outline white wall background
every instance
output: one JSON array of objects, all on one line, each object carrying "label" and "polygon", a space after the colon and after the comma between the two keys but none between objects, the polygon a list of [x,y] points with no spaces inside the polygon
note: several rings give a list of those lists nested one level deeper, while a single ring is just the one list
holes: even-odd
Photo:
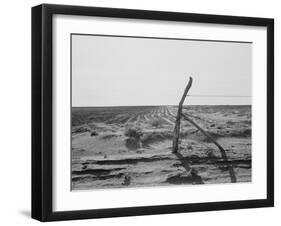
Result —
[{"label": "white wall background", "polygon": [[[2,120],[0,134],[1,139],[0,188],[0,225],[38,225],[38,222],[30,218],[30,193],[31,181],[30,177],[31,159],[31,62],[31,12],[30,7],[42,3],[42,1],[31,0],[25,1],[15,0],[13,1],[1,1],[1,11],[0,60],[1,64],[0,69],[1,80],[0,87],[0,101],[1,105],[0,118]],[[281,201],[280,191],[281,187],[281,181],[280,177],[281,167],[278,160],[281,156],[280,152],[281,146],[281,109],[280,100],[281,96],[280,79],[279,75],[281,68],[278,63],[281,59],[280,52],[281,48],[279,40],[281,39],[280,23],[281,19],[280,9],[281,3],[275,0],[252,1],[238,0],[214,0],[210,1],[196,0],[114,0],[65,0],[47,1],[47,3],[81,5],[127,8],[135,8],[151,10],[177,11],[197,13],[222,14],[244,16],[267,17],[275,18],[275,60],[276,64],[275,71],[275,117],[275,161],[276,165],[275,170],[276,191],[275,208],[269,208],[242,210],[238,210],[197,213],[161,215],[138,217],[115,218],[107,219],[59,222],[52,223],[58,225],[131,225],[188,225],[240,225],[256,225],[275,224],[280,221]]]}]

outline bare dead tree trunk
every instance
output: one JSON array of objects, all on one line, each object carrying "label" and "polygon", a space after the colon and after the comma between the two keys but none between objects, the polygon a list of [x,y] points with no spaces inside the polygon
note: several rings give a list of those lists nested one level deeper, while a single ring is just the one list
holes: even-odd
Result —
[{"label": "bare dead tree trunk", "polygon": [[224,161],[227,163],[230,176],[231,180],[232,184],[233,183],[237,182],[236,176],[232,165],[228,160],[228,158],[226,154],[226,152],[220,144],[214,139],[213,139],[211,135],[205,131],[198,125],[192,120],[187,116],[186,115],[181,113],[183,118],[187,121],[194,126],[207,137],[218,147],[221,153],[221,155]]},{"label": "bare dead tree trunk", "polygon": [[180,133],[180,123],[182,112],[182,106],[189,90],[192,84],[192,76],[191,78],[190,76],[189,81],[186,87],[180,102],[178,108],[177,116],[176,118],[174,130],[173,137],[173,142],[172,151],[173,153],[177,153],[178,149],[178,145]]}]

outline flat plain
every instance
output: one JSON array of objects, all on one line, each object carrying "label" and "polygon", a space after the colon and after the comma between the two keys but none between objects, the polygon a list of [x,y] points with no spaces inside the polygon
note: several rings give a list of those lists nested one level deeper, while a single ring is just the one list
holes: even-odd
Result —
[{"label": "flat plain", "polygon": [[[172,153],[172,143],[174,124],[178,106],[132,106],[128,107],[72,107],[72,132],[71,137],[72,141],[71,156],[72,167],[71,172],[72,190],[136,187],[148,187],[155,186],[207,184],[230,183],[230,178],[227,166],[216,146],[196,128],[185,121],[181,119],[180,146],[178,153]],[[187,115],[212,136],[225,150],[234,170],[238,182],[251,182],[251,161],[252,157],[251,146],[251,105],[217,105],[207,105],[193,106],[184,106],[183,113]]]}]

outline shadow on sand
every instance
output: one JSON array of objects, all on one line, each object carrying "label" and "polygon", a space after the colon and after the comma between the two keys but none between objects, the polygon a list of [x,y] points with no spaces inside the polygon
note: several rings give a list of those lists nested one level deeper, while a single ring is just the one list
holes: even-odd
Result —
[{"label": "shadow on sand", "polygon": [[186,159],[185,159],[183,155],[179,153],[174,153],[174,154],[178,159],[181,163],[181,167],[182,165],[185,169],[187,173],[187,175],[177,175],[167,178],[167,182],[171,183],[172,184],[204,184],[203,180],[202,179],[190,165],[189,161]]}]

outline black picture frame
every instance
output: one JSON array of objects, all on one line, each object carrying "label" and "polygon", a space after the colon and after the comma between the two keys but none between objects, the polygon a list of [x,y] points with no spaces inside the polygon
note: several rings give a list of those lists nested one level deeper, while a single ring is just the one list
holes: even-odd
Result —
[{"label": "black picture frame", "polygon": [[[32,8],[32,218],[42,221],[51,221],[81,219],[115,217],[189,212],[218,210],[241,209],[246,208],[269,207],[274,206],[274,20],[267,18],[259,18],[215,15],[169,12],[136,10],[128,9],[106,8],[42,4]],[[177,204],[154,206],[84,210],[78,210],[58,212],[53,212],[52,207],[53,198],[52,191],[52,112],[53,108],[52,61],[52,17],[56,14],[89,16],[136,19],[189,22],[219,24],[257,26],[267,27],[267,198],[265,199],[217,202],[186,204]]]}]

